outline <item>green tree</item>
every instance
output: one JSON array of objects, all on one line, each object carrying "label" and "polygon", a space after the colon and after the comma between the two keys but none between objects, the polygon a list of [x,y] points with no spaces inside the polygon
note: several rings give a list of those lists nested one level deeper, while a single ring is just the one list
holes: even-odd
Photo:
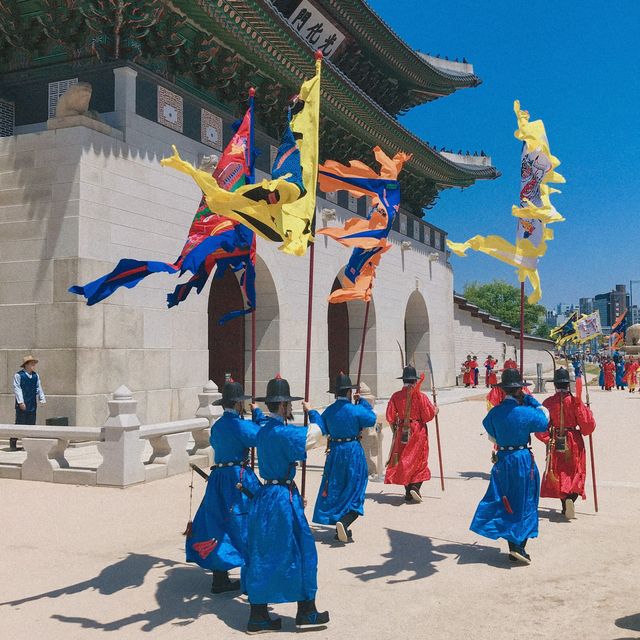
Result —
[{"label": "green tree", "polygon": [[[467,300],[513,327],[519,329],[520,325],[520,289],[502,280],[493,280],[492,282],[483,284],[476,282],[470,282],[465,285],[463,295]],[[525,297],[524,318],[525,333],[531,333],[538,328],[542,329],[543,322],[545,315],[545,308],[541,305],[528,303]]]}]

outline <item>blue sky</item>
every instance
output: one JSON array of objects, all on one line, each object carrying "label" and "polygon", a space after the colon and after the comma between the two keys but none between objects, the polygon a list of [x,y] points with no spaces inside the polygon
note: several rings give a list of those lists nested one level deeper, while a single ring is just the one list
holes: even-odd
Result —
[{"label": "blue sky", "polygon": [[[565,216],[566,222],[553,225],[555,237],[540,265],[543,293],[542,303],[549,307],[610,290],[616,284],[640,278],[640,52],[637,44],[640,30],[640,2],[632,0],[530,3],[519,0],[459,0],[448,2],[428,0],[368,0],[373,9],[413,48],[452,59],[466,57],[484,83],[475,89],[466,89],[415,109],[401,118],[403,125],[439,148],[486,151],[503,175],[495,181],[479,182],[470,189],[444,191],[426,219],[447,230],[452,240],[462,241],[475,234],[499,233],[511,239],[515,233],[515,219],[510,216],[511,205],[518,203],[520,143],[512,136],[516,126],[512,105],[517,98],[534,119],[543,118],[552,150],[562,163],[559,170],[568,180],[554,200],[555,207]],[[487,281],[497,277],[516,282],[513,267],[471,251],[465,259],[452,256],[457,291],[469,280]]]}]

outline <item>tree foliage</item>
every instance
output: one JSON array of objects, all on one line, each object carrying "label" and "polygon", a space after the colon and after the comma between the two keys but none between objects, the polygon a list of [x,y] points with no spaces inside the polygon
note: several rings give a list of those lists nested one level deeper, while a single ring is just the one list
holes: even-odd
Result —
[{"label": "tree foliage", "polygon": [[[470,282],[465,285],[463,295],[467,300],[518,330],[520,326],[520,288],[512,285],[505,281],[496,279],[489,283],[482,284],[477,282]],[[526,334],[538,330],[542,332],[546,313],[545,308],[541,305],[528,303],[525,297],[524,316],[524,326]],[[548,337],[548,331],[544,337]]]}]

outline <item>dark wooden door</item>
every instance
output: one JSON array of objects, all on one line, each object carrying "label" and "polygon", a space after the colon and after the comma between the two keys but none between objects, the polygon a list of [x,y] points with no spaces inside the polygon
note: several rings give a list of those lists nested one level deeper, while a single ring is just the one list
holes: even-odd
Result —
[{"label": "dark wooden door", "polygon": [[245,369],[245,317],[238,317],[228,322],[223,326],[218,325],[218,320],[228,312],[244,308],[243,294],[235,274],[228,270],[223,278],[219,280],[212,280],[210,292],[208,309],[209,329],[209,377],[221,388],[225,381],[225,374],[230,374],[233,379],[244,385]]},{"label": "dark wooden door", "polygon": [[[329,376],[330,386],[333,387],[335,378],[339,372],[349,373],[349,319],[347,303],[328,304],[328,328]],[[341,287],[340,282],[336,278],[332,288],[332,292]]]}]

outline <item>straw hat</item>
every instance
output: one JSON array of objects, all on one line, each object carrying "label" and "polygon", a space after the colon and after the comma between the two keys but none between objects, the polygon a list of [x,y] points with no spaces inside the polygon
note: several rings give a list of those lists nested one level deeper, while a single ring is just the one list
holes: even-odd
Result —
[{"label": "straw hat", "polygon": [[21,366],[24,367],[27,363],[32,362],[36,364],[39,362],[35,357],[31,355],[28,355],[23,357],[23,361]]}]

